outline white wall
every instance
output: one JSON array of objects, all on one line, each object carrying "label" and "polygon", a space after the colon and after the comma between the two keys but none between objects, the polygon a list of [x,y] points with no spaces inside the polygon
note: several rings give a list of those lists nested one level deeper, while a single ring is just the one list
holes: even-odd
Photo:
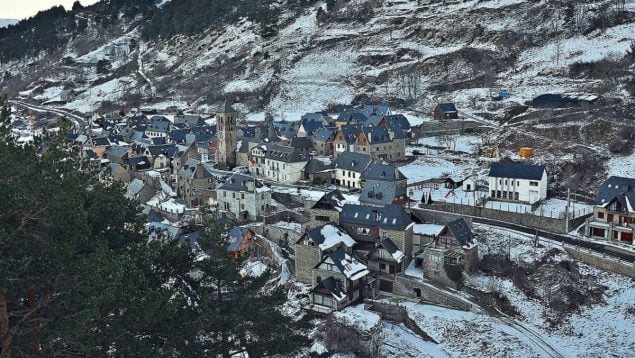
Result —
[{"label": "white wall", "polygon": [[[525,202],[531,204],[547,198],[547,176],[545,171],[540,181],[521,179],[504,178],[492,177],[488,177],[489,189],[489,194],[492,198],[492,191],[496,191],[496,193],[501,190],[501,195],[500,199],[507,200],[515,200],[515,196],[504,198],[502,192],[518,193],[518,201]],[[537,186],[530,185],[537,182]]]}]

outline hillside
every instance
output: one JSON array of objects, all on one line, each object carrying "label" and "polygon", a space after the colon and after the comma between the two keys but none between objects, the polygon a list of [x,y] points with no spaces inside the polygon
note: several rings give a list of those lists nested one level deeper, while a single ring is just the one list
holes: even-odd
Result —
[{"label": "hillside", "polygon": [[[298,6],[290,1],[274,5],[280,17],[272,34],[248,16],[193,36],[178,35],[165,39],[144,40],[143,14],[128,18],[122,15],[107,32],[98,25],[100,6],[88,8],[76,15],[88,19],[88,29],[79,36],[71,36],[63,49],[26,60],[3,63],[0,68],[5,75],[1,88],[13,95],[29,96],[41,101],[57,101],[61,90],[73,89],[75,95],[65,101],[64,107],[80,111],[109,110],[121,107],[183,108],[206,113],[224,98],[231,99],[248,118],[257,119],[267,110],[287,119],[297,120],[302,113],[368,100],[386,99],[428,118],[437,101],[454,101],[465,116],[475,116],[484,123],[505,124],[489,134],[488,141],[514,153],[520,145],[534,146],[545,159],[573,158],[574,151],[581,146],[590,151],[595,161],[605,159],[610,150],[629,154],[633,145],[633,131],[624,127],[633,125],[632,95],[635,91],[633,71],[632,35],[635,31],[635,2],[600,0],[578,5],[573,1],[539,1],[505,0],[449,2],[390,0],[368,2],[354,0],[335,4],[327,12],[324,4]],[[525,103],[542,94],[561,94],[570,92],[600,97],[591,108],[554,110],[525,107]],[[503,101],[492,101],[490,96],[500,90],[508,90],[511,96]],[[149,13],[156,15],[175,2],[163,3]]]}]

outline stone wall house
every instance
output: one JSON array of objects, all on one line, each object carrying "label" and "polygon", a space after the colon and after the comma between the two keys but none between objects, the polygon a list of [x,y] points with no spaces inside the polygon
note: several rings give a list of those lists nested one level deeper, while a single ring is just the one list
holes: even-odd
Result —
[{"label": "stone wall house", "polygon": [[373,291],[380,291],[389,293],[393,293],[394,282],[397,275],[405,271],[406,256],[404,254],[391,239],[386,237],[381,240],[378,246],[371,249],[367,254],[368,268],[375,279]]},{"label": "stone wall house", "polygon": [[268,210],[271,203],[271,189],[258,180],[252,177],[240,174],[234,174],[221,185],[217,189],[216,199],[220,209],[233,213],[237,217],[243,220],[255,221],[261,218],[264,213]]},{"label": "stone wall house", "polygon": [[178,177],[177,186],[178,190],[177,194],[181,196],[185,202],[190,208],[209,203],[209,199],[213,197],[213,192],[215,191],[216,183],[215,177],[206,164],[202,163],[195,159],[188,159],[180,168],[177,175]]},{"label": "stone wall house", "polygon": [[448,269],[452,267],[457,267],[467,274],[471,273],[478,267],[478,247],[473,234],[468,224],[462,217],[447,224],[446,229],[436,238],[429,244],[423,248],[423,252],[424,256],[423,263],[424,276],[428,278],[444,284],[453,286],[457,283],[452,281],[448,275]]},{"label": "stone wall house", "polygon": [[321,198],[308,210],[310,217],[309,225],[312,227],[323,225],[330,222],[339,222],[339,218],[342,208],[347,201],[339,190],[334,190],[327,193]]},{"label": "stone wall house", "polygon": [[302,179],[314,185],[326,185],[331,183],[333,179],[335,170],[333,162],[328,158],[312,158],[306,165],[303,169],[303,174]]},{"label": "stone wall house", "polygon": [[374,206],[397,205],[402,205],[408,203],[407,190],[407,178],[403,175],[399,169],[391,165],[378,162],[373,162],[361,176],[363,189],[359,199],[361,203]]},{"label": "stone wall house", "polygon": [[333,154],[336,160],[342,153],[351,152],[356,152],[357,137],[362,129],[364,124],[359,124],[354,124],[344,125],[340,127],[337,131],[333,140],[333,145],[334,149]]},{"label": "stone wall house", "polygon": [[385,238],[390,238],[395,244],[406,256],[406,263],[409,263],[412,253],[412,242],[413,222],[409,215],[402,206],[392,205],[387,205],[382,208],[359,205],[345,204],[342,209],[339,222],[341,227],[363,247],[373,247],[377,245]]},{"label": "stone wall house", "polygon": [[327,156],[333,155],[334,147],[334,139],[338,128],[332,127],[324,127],[317,130],[317,132],[313,135],[312,139],[314,148],[318,155],[322,155]]},{"label": "stone wall house", "polygon": [[365,280],[369,272],[366,266],[340,248],[326,255],[316,266],[313,271],[313,281],[314,287],[311,292],[310,296],[311,304],[311,309],[321,312],[328,312],[341,309],[354,302],[359,300],[363,297],[362,293],[366,283]]},{"label": "stone wall house", "polygon": [[312,271],[323,258],[325,254],[341,249],[345,250],[348,254],[352,254],[352,248],[355,242],[344,230],[334,223],[329,223],[308,230],[300,239],[296,241],[294,246],[295,252],[295,276],[299,281],[307,283],[313,283],[313,276]]}]

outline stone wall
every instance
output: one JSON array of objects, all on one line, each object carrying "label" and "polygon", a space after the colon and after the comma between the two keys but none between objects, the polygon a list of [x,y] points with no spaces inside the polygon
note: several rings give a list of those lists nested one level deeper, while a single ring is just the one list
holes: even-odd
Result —
[{"label": "stone wall", "polygon": [[416,334],[426,341],[438,344],[437,342],[424,331],[418,325],[409,315],[405,307],[399,305],[381,301],[373,301],[372,304],[368,304],[365,308],[378,314],[382,319],[397,323],[402,323]]},{"label": "stone wall", "polygon": [[[487,208],[448,203],[435,203],[431,205],[417,209],[425,212],[425,215],[432,215],[432,210],[441,211],[449,215],[465,215],[484,218],[509,223],[556,233],[568,233],[568,229],[576,228],[575,222],[584,222],[584,217],[571,221],[571,225],[567,227],[567,221],[564,219],[558,219],[549,217],[496,210]],[[434,217],[440,217],[437,213]]]},{"label": "stone wall", "polygon": [[320,249],[315,246],[310,246],[295,244],[295,274],[297,279],[303,283],[312,284],[312,271],[315,266],[320,262],[321,256]]},{"label": "stone wall", "polygon": [[633,278],[635,278],[635,266],[634,264],[608,257],[605,257],[600,254],[574,247],[565,245],[565,249],[569,255],[580,261],[590,265],[595,266],[601,269]]},{"label": "stone wall", "polygon": [[[438,305],[461,310],[468,310],[472,309],[472,304],[466,301],[456,297],[448,292],[440,288],[438,288],[419,279],[403,275],[397,275],[393,287],[393,294],[406,297],[416,298]],[[415,289],[419,289],[421,292],[421,297],[417,297]]]}]

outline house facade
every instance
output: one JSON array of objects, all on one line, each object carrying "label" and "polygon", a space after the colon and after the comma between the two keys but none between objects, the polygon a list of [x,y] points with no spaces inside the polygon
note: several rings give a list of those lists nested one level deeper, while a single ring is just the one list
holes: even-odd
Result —
[{"label": "house facade", "polygon": [[585,234],[589,237],[614,241],[633,245],[635,242],[633,238],[635,231],[635,179],[622,177],[611,176],[602,184],[596,196],[594,205],[593,216],[586,220],[585,227]]},{"label": "house facade", "polygon": [[496,162],[491,165],[488,177],[489,191],[491,199],[523,202],[530,204],[536,203],[547,198],[547,173],[544,166],[515,163]]},{"label": "house facade", "polygon": [[216,189],[216,199],[220,209],[233,213],[238,219],[254,221],[259,219],[269,209],[271,201],[271,189],[258,180],[252,177],[240,174],[234,174]]},{"label": "house facade", "polygon": [[352,189],[361,189],[362,175],[371,163],[372,159],[369,155],[351,152],[342,152],[334,162],[335,176],[335,183],[340,186]]}]

